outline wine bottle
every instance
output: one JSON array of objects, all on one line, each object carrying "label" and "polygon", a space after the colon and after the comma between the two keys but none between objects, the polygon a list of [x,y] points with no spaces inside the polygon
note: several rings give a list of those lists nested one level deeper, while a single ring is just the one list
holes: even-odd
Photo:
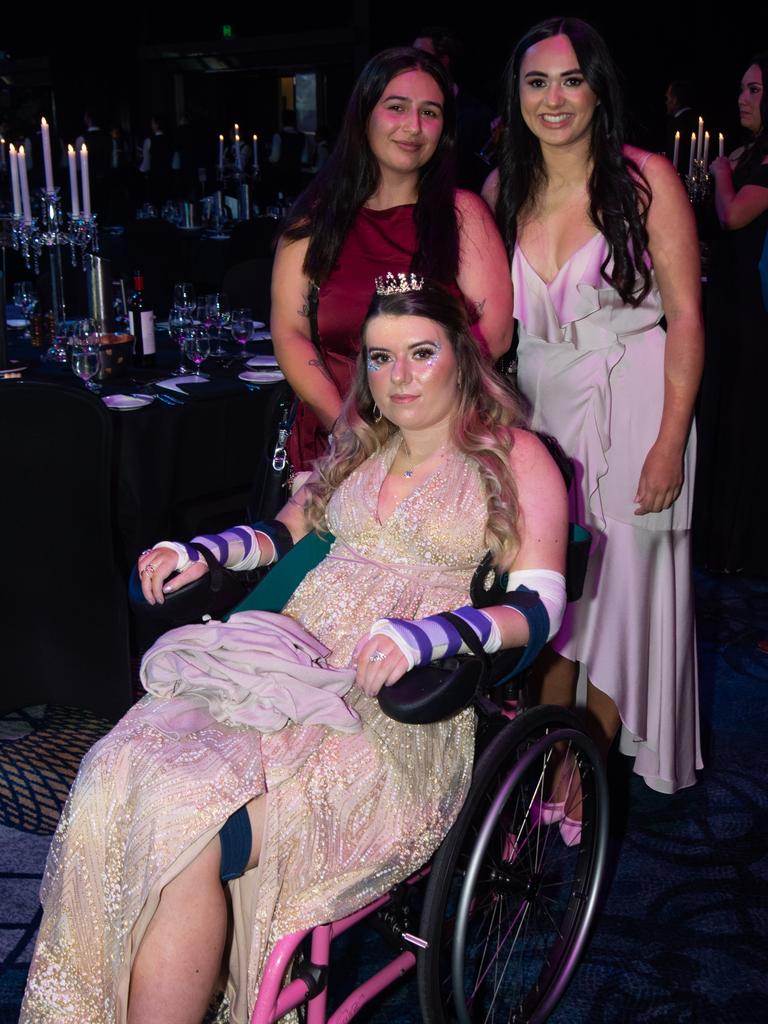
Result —
[{"label": "wine bottle", "polygon": [[137,270],[134,274],[134,290],[130,297],[128,305],[129,321],[129,331],[134,337],[134,363],[138,366],[149,367],[155,365],[155,345],[154,316],[152,311],[144,308],[143,290],[144,286],[143,275]]}]

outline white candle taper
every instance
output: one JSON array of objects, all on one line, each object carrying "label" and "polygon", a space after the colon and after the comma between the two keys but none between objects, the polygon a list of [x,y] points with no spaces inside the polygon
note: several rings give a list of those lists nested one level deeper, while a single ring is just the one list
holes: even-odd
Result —
[{"label": "white candle taper", "polygon": [[92,214],[89,178],[89,172],[88,153],[87,146],[83,143],[80,150],[80,170],[83,204],[83,216],[86,220],[90,220]]},{"label": "white candle taper", "polygon": [[674,140],[673,159],[673,168],[677,169],[679,156],[680,136],[679,130],[675,132]]},{"label": "white candle taper", "polygon": [[50,133],[49,126],[45,117],[41,118],[41,132],[43,156],[45,184],[45,190],[48,194],[54,191],[54,185],[50,141]]},{"label": "white candle taper", "polygon": [[710,141],[710,134],[707,130],[704,134],[703,164],[705,168],[708,166],[708,162]]},{"label": "white candle taper", "polygon": [[253,170],[255,175],[259,172],[258,149],[258,138],[257,134],[253,134]]},{"label": "white candle taper", "polygon": [[19,178],[21,193],[22,212],[24,221],[27,225],[31,224],[31,209],[28,178],[25,149],[23,145],[19,147],[18,155],[19,173]]},{"label": "white candle taper", "polygon": [[68,157],[71,211],[73,217],[79,217],[80,210],[79,203],[77,173],[77,158],[73,145],[68,145]]},{"label": "white candle taper", "polygon": [[689,159],[688,176],[692,176],[696,151],[697,141],[696,132],[691,132],[691,142]]},{"label": "white candle taper", "polygon": [[9,150],[9,159],[11,171],[11,177],[13,201],[13,208],[14,216],[21,216],[22,212],[18,165],[18,155],[14,145],[10,143]]},{"label": "white candle taper", "polygon": [[697,146],[696,159],[701,160],[702,159],[704,139],[704,125],[703,118],[699,115],[698,122],[698,131],[697,136],[698,142]]},{"label": "white candle taper", "polygon": [[723,133],[719,133],[718,142],[718,153],[719,157],[724,157],[724,137]]},{"label": "white candle taper", "polygon": [[224,138],[223,134],[219,134],[218,141],[218,165],[220,172],[223,172],[224,156]]}]

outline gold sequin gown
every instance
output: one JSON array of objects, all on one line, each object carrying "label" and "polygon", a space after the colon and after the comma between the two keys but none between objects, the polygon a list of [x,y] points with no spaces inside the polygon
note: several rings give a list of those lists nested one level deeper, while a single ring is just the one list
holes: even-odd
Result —
[{"label": "gold sequin gown", "polygon": [[[230,884],[235,923],[228,992],[232,1024],[247,1024],[266,956],[280,936],[348,914],[377,897],[422,865],[442,840],[458,812],[470,782],[475,718],[471,709],[448,721],[425,726],[405,726],[383,716],[376,701],[354,688],[347,699],[361,715],[363,731],[353,735],[294,724],[270,736],[218,723],[177,741],[157,731],[146,720],[146,707],[157,698],[146,697],[85,757],[52,844],[42,886],[43,917],[20,1020],[21,1024],[110,1024],[125,1021],[131,963],[163,889],[209,842],[230,814],[252,798],[267,791],[267,814],[260,866]],[[330,555],[301,584],[284,610],[332,649],[332,663],[347,664],[358,638],[383,614],[418,618],[467,603],[471,574],[484,553],[485,500],[476,468],[459,454],[450,452],[434,473],[381,524],[376,513],[379,490],[397,448],[397,438],[343,483],[329,503],[328,520],[337,540]]]}]

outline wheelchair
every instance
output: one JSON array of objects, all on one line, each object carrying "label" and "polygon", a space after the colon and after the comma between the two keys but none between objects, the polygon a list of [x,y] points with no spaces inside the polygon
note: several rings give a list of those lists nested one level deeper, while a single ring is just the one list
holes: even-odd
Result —
[{"label": "wheelchair", "polygon": [[[383,710],[396,719],[414,724],[432,721],[474,705],[478,718],[473,780],[463,808],[438,851],[427,865],[378,900],[344,918],[281,938],[267,960],[250,1024],[268,1024],[297,1009],[308,1024],[335,1024],[351,1020],[366,1004],[415,967],[421,1013],[426,1024],[490,1022],[536,1022],[546,1020],[565,991],[586,946],[600,896],[604,876],[608,829],[608,795],[605,771],[597,749],[572,712],[555,706],[525,708],[526,649],[502,650],[490,659],[481,651],[416,669],[378,695]],[[330,949],[333,940],[367,918],[395,949],[392,960],[366,980],[328,1016]],[[326,555],[332,538],[309,534],[265,574],[258,586],[232,610],[280,611],[304,575]],[[555,824],[545,825],[537,812],[556,760],[567,755],[577,771],[582,793],[582,830],[576,845],[565,846]],[[211,573],[168,599],[177,621],[191,619],[191,602],[219,617],[230,598],[227,575],[211,560]],[[580,595],[590,536],[572,525],[567,573],[569,600]],[[475,572],[470,595],[477,606],[497,604],[494,591],[503,585],[487,559]],[[130,588],[135,608],[144,605],[135,569]]]}]

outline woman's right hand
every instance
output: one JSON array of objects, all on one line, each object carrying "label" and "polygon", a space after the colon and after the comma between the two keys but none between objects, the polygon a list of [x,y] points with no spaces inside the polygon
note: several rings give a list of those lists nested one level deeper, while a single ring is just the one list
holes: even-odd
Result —
[{"label": "woman's right hand", "polygon": [[147,602],[152,605],[164,603],[165,596],[200,578],[208,572],[208,565],[204,559],[191,563],[172,580],[166,582],[175,571],[178,563],[178,553],[171,548],[160,546],[142,552],[137,563],[142,592]]}]

